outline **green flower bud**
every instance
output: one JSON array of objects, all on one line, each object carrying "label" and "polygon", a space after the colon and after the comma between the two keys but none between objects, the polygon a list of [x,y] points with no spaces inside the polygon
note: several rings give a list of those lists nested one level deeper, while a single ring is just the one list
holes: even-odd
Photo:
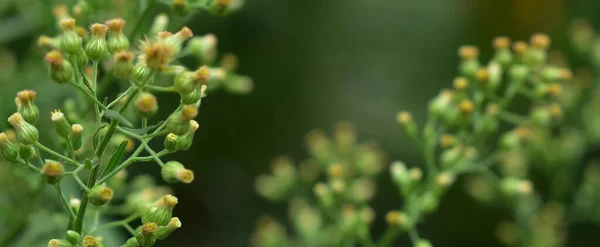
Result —
[{"label": "green flower bud", "polygon": [[47,35],[43,35],[39,37],[37,42],[37,46],[43,48],[56,49],[60,48],[61,38],[63,37],[56,37],[56,38],[45,36]]},{"label": "green flower bud", "polygon": [[187,94],[192,92],[198,89],[202,85],[206,83],[209,79],[209,68],[206,66],[201,66],[198,70],[194,72],[186,71],[181,72],[176,75],[174,82],[174,86],[180,94]]},{"label": "green flower bud", "polygon": [[81,204],[81,200],[77,198],[73,197],[71,197],[71,199],[69,201],[69,207],[70,205],[71,209],[73,209],[76,214],[77,212],[78,211]]},{"label": "green flower bud", "polygon": [[78,52],[74,55],[74,60],[77,66],[77,68],[81,70],[87,66],[89,60],[87,55],[84,49],[82,48],[80,48]]},{"label": "green flower bud", "polygon": [[15,101],[17,105],[18,111],[28,123],[35,125],[39,119],[39,111],[38,107],[34,103],[36,92],[29,90],[23,90],[18,93]]},{"label": "green flower bud", "polygon": [[173,133],[177,135],[182,135],[188,132],[190,127],[189,121],[191,120],[187,119],[187,117],[191,116],[188,114],[185,118],[182,113],[183,112],[176,112],[172,114],[171,114],[167,120],[166,123],[166,130],[171,133]]},{"label": "green flower bud", "polygon": [[19,155],[22,159],[27,160],[29,160],[37,157],[35,153],[34,147],[31,145],[27,145],[19,144]]},{"label": "green flower bud", "polygon": [[320,203],[325,208],[329,209],[333,207],[335,203],[334,196],[331,190],[326,183],[317,183],[314,187],[313,191]]},{"label": "green flower bud", "polygon": [[105,185],[96,185],[90,190],[89,195],[89,199],[91,204],[98,206],[101,206],[105,204],[112,199],[113,195],[113,191]]},{"label": "green flower bud", "polygon": [[136,238],[139,244],[139,246],[153,246],[157,239],[156,231],[157,232],[159,226],[155,223],[153,222],[149,222],[151,223],[146,223],[142,225],[139,231],[136,235]]},{"label": "green flower bud", "polygon": [[190,127],[189,126],[189,131],[185,134],[176,139],[178,140],[177,141],[176,146],[177,150],[188,150],[191,146],[193,141],[194,135],[199,126],[197,122],[193,120],[192,119],[189,123]]},{"label": "green flower bud", "polygon": [[225,81],[224,85],[226,89],[227,90],[232,93],[242,94],[246,94],[251,92],[253,88],[254,84],[251,78],[247,77],[248,76],[229,75]]},{"label": "green flower bud", "polygon": [[172,133],[169,133],[166,137],[164,143],[164,145],[165,149],[171,152],[175,152],[178,151],[177,146],[177,141],[179,137],[176,135]]},{"label": "green flower bud", "polygon": [[178,217],[173,217],[166,226],[159,226],[158,230],[156,234],[158,239],[164,239],[174,231],[182,226],[182,224]]},{"label": "green flower bud", "polygon": [[172,5],[172,9],[174,13],[181,16],[186,16],[188,13],[189,15],[189,6],[187,2],[187,0],[173,0]]},{"label": "green flower bud", "polygon": [[8,122],[12,125],[16,132],[17,136],[17,140],[21,143],[27,145],[31,145],[37,142],[39,137],[39,133],[36,127],[30,124],[25,121],[20,113],[15,113],[8,118]]},{"label": "green flower bud", "polygon": [[530,118],[535,127],[544,128],[548,127],[551,121],[551,117],[550,113],[547,108],[543,107],[536,107],[530,114]]},{"label": "green flower bud", "polygon": [[61,239],[53,239],[48,242],[48,247],[69,247],[73,246],[69,241]]},{"label": "green flower bud", "polygon": [[144,84],[151,80],[153,78],[152,76],[153,74],[150,68],[146,66],[143,62],[139,61],[141,59],[138,59],[138,63],[133,67],[132,78],[133,80],[139,84]]},{"label": "green flower bud", "polygon": [[568,80],[572,79],[572,74],[570,70],[568,69],[554,67],[550,66],[546,66],[541,70],[540,75],[543,80],[547,82],[553,82],[561,80]]},{"label": "green flower bud", "polygon": [[82,125],[78,124],[73,124],[71,127],[71,132],[70,139],[72,146],[74,150],[78,150],[82,147],[83,131],[84,130]]},{"label": "green flower bud", "polygon": [[439,195],[440,194],[447,190],[454,182],[455,181],[455,177],[454,173],[448,172],[442,172],[437,175],[435,183],[436,183],[436,187],[434,189],[435,193]]},{"label": "green flower bud", "polygon": [[82,40],[75,30],[75,19],[71,18],[67,18],[60,21],[60,25],[63,31],[63,33],[60,45],[62,50],[68,54],[73,55],[77,53],[81,49],[82,45]]},{"label": "green flower bud", "polygon": [[206,85],[203,85],[199,88],[197,88],[193,91],[189,93],[185,94],[180,94],[182,104],[195,104],[199,102],[204,95],[204,93],[207,87]]},{"label": "green flower bud", "polygon": [[433,247],[433,246],[428,240],[420,239],[415,242],[414,247]]},{"label": "green flower bud", "polygon": [[86,43],[85,49],[88,56],[91,60],[97,63],[101,60],[108,54],[108,50],[105,38],[108,29],[107,25],[96,23],[91,25],[91,29],[92,35],[91,39]]},{"label": "green flower bud", "polygon": [[65,238],[72,244],[76,245],[81,243],[81,238],[80,234],[75,231],[71,230],[69,230],[66,232],[66,236]]},{"label": "green flower bud", "polygon": [[49,184],[57,184],[61,180],[63,173],[63,169],[62,164],[56,161],[51,160],[47,160],[44,162],[46,162],[41,171],[44,177],[46,182]]},{"label": "green flower bud", "polygon": [[216,50],[217,40],[216,36],[212,34],[206,34],[208,35],[191,38],[183,52],[186,54],[189,54],[197,60],[202,64],[211,64],[215,60],[217,52]]},{"label": "green flower bud", "polygon": [[124,50],[128,50],[130,45],[128,38],[124,35],[122,30],[125,23],[124,19],[118,18],[106,21],[106,25],[107,25],[110,31],[109,36],[107,40],[107,47],[109,51],[113,54],[119,51]]},{"label": "green flower bud", "polygon": [[135,106],[136,112],[142,116],[147,117],[151,117],[155,115],[157,113],[158,109],[158,105],[156,97],[150,93],[144,92],[139,95],[135,102]]},{"label": "green flower bud", "polygon": [[386,215],[385,217],[387,222],[389,226],[396,227],[402,229],[409,229],[413,227],[414,225],[413,221],[412,221],[408,215],[400,211],[389,211]]},{"label": "green flower bud", "polygon": [[133,237],[129,239],[128,239],[125,244],[124,244],[120,247],[138,247],[140,246],[137,239],[135,238],[137,237]]},{"label": "green flower bud", "polygon": [[511,177],[507,177],[509,178],[504,178],[501,182],[501,189],[506,195],[513,196],[527,196],[532,194],[533,192],[533,184],[528,180],[522,180],[517,178]]},{"label": "green flower bud", "polygon": [[399,124],[402,126],[404,131],[406,135],[412,138],[416,138],[418,133],[417,127],[415,122],[414,121],[411,113],[404,111],[397,114],[396,118]]},{"label": "green flower bud", "polygon": [[45,60],[49,65],[49,72],[52,79],[59,84],[63,84],[71,81],[74,75],[72,65],[68,61],[64,60],[62,54],[57,50],[53,50],[45,55]]},{"label": "green flower bud", "polygon": [[168,161],[161,169],[161,173],[162,177],[166,182],[171,183],[175,183],[180,182],[188,184],[194,180],[194,174],[192,170],[187,169],[180,163],[176,161]]},{"label": "green flower bud", "polygon": [[431,213],[438,209],[439,203],[439,196],[438,196],[432,191],[428,191],[422,196],[421,201],[422,209],[424,213]]},{"label": "green flower bud", "polygon": [[4,159],[5,159],[11,162],[15,162],[18,160],[19,154],[19,150],[18,146],[10,141],[8,137],[4,132],[0,132],[0,153]]},{"label": "green flower bud", "polygon": [[[142,224],[146,224],[154,222],[160,226],[166,226],[170,221],[172,217],[172,213],[173,209],[178,202],[178,199],[174,196],[170,195],[166,195],[162,197],[161,205],[153,208],[142,217]],[[137,240],[140,241],[140,239]]]},{"label": "green flower bud", "polygon": [[89,235],[85,236],[82,243],[84,247],[100,247],[99,241],[95,238],[95,237]]},{"label": "green flower bud", "polygon": [[58,134],[60,136],[64,138],[68,138],[71,133],[72,129],[71,125],[68,122],[64,115],[59,109],[55,109],[55,110],[51,112],[51,119]]},{"label": "green flower bud", "polygon": [[516,83],[521,83],[526,81],[529,75],[529,70],[526,66],[522,65],[513,65],[510,69],[509,74],[510,81]]},{"label": "green flower bud", "polygon": [[132,61],[133,59],[133,53],[129,51],[125,50],[121,50],[117,52],[116,52],[114,56],[115,63],[114,68],[114,75],[119,78],[123,78],[126,79],[130,77],[134,69]]}]

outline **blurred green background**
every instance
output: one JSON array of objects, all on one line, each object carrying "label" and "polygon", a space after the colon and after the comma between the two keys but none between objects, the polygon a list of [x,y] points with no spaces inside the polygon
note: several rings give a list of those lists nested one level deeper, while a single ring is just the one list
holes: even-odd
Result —
[{"label": "blurred green background", "polygon": [[[168,241],[159,242],[156,246],[248,246],[258,216],[267,213],[286,219],[287,205],[270,203],[254,194],[253,185],[256,175],[267,170],[272,157],[286,153],[298,160],[306,156],[303,144],[304,134],[314,128],[330,129],[339,119],[354,122],[362,140],[375,139],[392,160],[400,159],[411,165],[421,165],[422,160],[402,134],[395,121],[395,114],[401,110],[413,111],[418,122],[424,119],[426,102],[442,88],[449,86],[456,73],[458,58],[455,52],[460,45],[469,44],[480,46],[484,58],[490,57],[492,37],[506,35],[516,40],[526,40],[534,32],[544,32],[553,37],[553,48],[567,49],[566,36],[569,21],[578,18],[589,19],[597,28],[600,23],[600,0],[374,0],[247,0],[245,8],[237,14],[224,18],[201,14],[188,24],[196,34],[215,33],[219,39],[219,51],[237,54],[241,62],[240,73],[250,75],[255,81],[255,91],[246,97],[215,93],[203,101],[198,122],[200,126],[192,150],[166,157],[183,162],[196,172],[196,179],[192,185],[176,185],[174,189],[181,202],[174,213],[182,219],[184,227],[173,234]],[[429,217],[419,228],[421,235],[431,240],[434,246],[501,246],[495,239],[495,227],[498,222],[510,217],[506,210],[481,206],[465,195],[461,182],[443,199],[440,211]],[[402,204],[386,175],[379,180],[379,190],[373,206],[379,214],[373,232],[377,237],[385,226],[381,216],[388,210],[400,208]],[[569,246],[595,246],[600,228],[588,225],[574,225],[569,228]],[[7,38],[3,46],[15,52],[19,66],[27,61],[23,59],[34,44],[37,37],[33,32],[15,39]],[[158,165],[142,164],[132,168],[132,173],[159,173]],[[3,103],[12,103],[12,92],[6,92],[6,87],[0,87]],[[403,237],[395,246],[409,246],[408,238]],[[165,104],[161,112],[165,117],[171,107]],[[20,84],[25,82],[7,80],[2,82]],[[12,13],[3,13],[5,21]],[[174,96],[164,102],[176,102]]]}]

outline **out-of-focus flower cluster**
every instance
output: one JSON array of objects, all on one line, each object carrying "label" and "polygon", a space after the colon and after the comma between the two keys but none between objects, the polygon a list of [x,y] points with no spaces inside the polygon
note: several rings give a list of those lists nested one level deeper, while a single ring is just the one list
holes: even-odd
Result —
[{"label": "out-of-focus flower cluster", "polygon": [[259,221],[252,239],[253,246],[332,246],[347,242],[370,239],[370,226],[375,217],[373,209],[368,206],[376,191],[375,178],[384,170],[385,156],[374,143],[358,143],[354,127],[348,123],[344,122],[336,125],[333,137],[328,137],[324,132],[317,130],[310,132],[305,139],[310,157],[297,165],[288,157],[278,157],[273,160],[271,173],[261,175],[256,179],[255,188],[260,195],[272,201],[287,201],[289,205],[289,217],[293,225],[293,229],[297,236],[288,236],[283,225],[271,216],[263,216]]},{"label": "out-of-focus flower cluster", "polygon": [[[427,215],[437,211],[444,193],[463,176],[467,192],[476,200],[486,205],[506,207],[514,216],[498,224],[497,235],[499,240],[509,246],[564,246],[567,224],[582,221],[600,223],[599,205],[600,199],[600,174],[597,161],[587,161],[584,152],[600,142],[600,95],[594,79],[600,64],[600,43],[590,25],[580,21],[574,24],[571,35],[573,47],[585,59],[582,68],[570,68],[563,53],[549,50],[552,41],[546,34],[534,34],[528,42],[511,40],[507,37],[499,37],[493,40],[494,54],[486,63],[482,62],[478,46],[464,46],[459,49],[459,76],[453,79],[450,88],[441,90],[438,95],[429,101],[425,123],[421,128],[409,112],[399,112],[395,119],[423,156],[424,166],[420,167],[398,161],[392,162],[389,169],[392,180],[404,200],[403,208],[386,212],[385,217],[388,227],[376,240],[372,240],[368,227],[375,214],[365,203],[373,194],[374,183],[357,175],[369,177],[378,173],[381,166],[370,162],[369,173],[362,170],[361,163],[341,162],[338,155],[332,155],[332,147],[348,147],[354,137],[343,127],[339,128],[333,141],[314,133],[309,136],[309,145],[313,158],[295,169],[290,159],[277,159],[271,175],[260,175],[256,184],[259,194],[271,200],[294,199],[290,201],[290,215],[297,237],[288,237],[284,225],[271,218],[262,218],[253,239],[255,246],[290,246],[296,244],[307,246],[391,246],[401,233],[408,233],[415,247],[429,247],[433,244],[419,235],[416,227]],[[305,167],[315,166],[312,162],[326,166],[319,166],[327,181],[314,186],[314,200],[297,183],[305,181]],[[362,151],[351,151],[352,156],[367,154]]]},{"label": "out-of-focus flower cluster", "polygon": [[[229,53],[219,58],[216,48],[217,38],[211,34],[197,36],[186,26],[174,33],[167,31],[169,19],[166,13],[153,17],[155,8],[161,4],[169,4],[177,14],[190,15],[201,9],[217,14],[228,14],[240,8],[243,1],[233,0],[160,2],[155,0],[122,2],[80,0],[73,6],[60,5],[54,8],[55,22],[61,31],[54,36],[40,36],[38,46],[48,50],[44,58],[47,64],[50,78],[65,89],[69,86],[77,91],[76,97],[65,99],[62,109],[42,113],[35,102],[36,95],[45,93],[26,90],[20,91],[14,101],[18,110],[7,119],[13,129],[0,132],[0,155],[16,169],[28,169],[37,174],[41,183],[31,186],[41,193],[48,184],[56,190],[56,198],[68,218],[68,226],[64,230],[65,234],[49,241],[47,246],[83,246],[87,247],[104,246],[105,239],[99,234],[111,228],[125,228],[132,236],[122,246],[150,246],[163,239],[182,225],[178,217],[173,217],[173,210],[178,200],[167,187],[157,186],[150,177],[140,176],[128,180],[126,170],[130,165],[140,162],[152,162],[160,166],[162,178],[167,183],[192,183],[195,173],[177,161],[163,162],[163,156],[189,149],[199,125],[195,120],[203,97],[212,90],[221,89],[235,93],[248,93],[252,88],[252,82],[248,77],[237,74],[237,58]],[[159,102],[156,94],[172,93],[180,95],[180,105],[164,120],[151,120],[158,112]],[[10,245],[26,225],[28,218],[37,209],[28,207],[11,231],[2,236],[0,245]],[[82,192],[67,198],[63,184],[75,184]],[[188,69],[179,60],[184,57],[190,57],[198,63],[198,69]],[[121,220],[105,223],[99,221],[103,216],[112,214],[124,216]],[[155,139],[163,139],[163,150],[154,150],[149,143]],[[45,136],[53,135],[55,142],[44,144],[40,142],[40,132]],[[40,126],[40,118],[50,118],[52,126]],[[104,16],[123,16],[100,22]],[[37,206],[35,195],[29,204]],[[116,95],[110,94],[116,89],[122,92]]]}]

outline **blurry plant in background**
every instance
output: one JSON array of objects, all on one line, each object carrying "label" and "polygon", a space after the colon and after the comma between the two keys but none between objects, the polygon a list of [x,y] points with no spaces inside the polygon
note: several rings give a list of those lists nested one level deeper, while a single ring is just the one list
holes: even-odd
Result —
[{"label": "blurry plant in background", "polygon": [[[28,71],[35,71],[38,78],[50,78],[58,84],[51,85],[54,89],[34,91],[21,90],[14,99],[18,111],[14,113],[13,97],[3,95],[2,115],[10,115],[7,120],[13,128],[0,133],[2,204],[0,246],[41,246],[44,241],[49,246],[151,246],[181,226],[180,220],[171,214],[178,200],[167,187],[155,185],[149,176],[139,176],[126,183],[126,169],[136,162],[153,162],[160,165],[162,178],[169,183],[192,183],[195,174],[177,161],[162,162],[162,156],[190,149],[198,124],[195,120],[202,98],[211,91],[221,89],[234,93],[248,93],[252,88],[252,81],[247,77],[236,74],[237,60],[234,55],[224,55],[218,60],[215,35],[196,36],[185,26],[175,33],[168,32],[170,14],[153,15],[157,8],[166,4],[178,15],[189,16],[200,11],[208,11],[219,16],[236,11],[242,6],[242,0],[155,1],[92,1],[80,0],[70,4],[55,4],[51,1],[35,1],[28,13],[44,17],[30,24],[61,29],[54,37],[40,36],[38,46],[48,51],[45,56],[47,66],[37,63],[21,70],[17,69],[11,56],[3,52],[5,69],[2,94],[15,94],[18,88],[36,83],[21,84],[19,80],[27,81]],[[165,121],[149,121],[158,112],[158,99],[152,92],[180,94],[179,105]],[[201,66],[192,72],[181,62],[181,58],[190,58]],[[127,241],[109,231],[115,228],[123,228],[132,235]],[[149,144],[154,138],[163,138],[164,149],[156,152]],[[65,92],[64,99],[53,95],[52,91],[63,92],[68,86],[77,90]],[[53,104],[36,102],[36,96],[42,96]],[[5,38],[19,35],[19,28],[10,28],[14,33]],[[122,218],[108,223],[107,216]],[[57,101],[61,110],[49,111],[55,106]],[[139,218],[143,224],[134,229]],[[44,15],[52,9],[54,15]],[[52,194],[45,188],[55,188]],[[22,21],[27,15],[16,18]],[[91,34],[85,29],[88,24]],[[183,23],[172,23],[178,27]]]},{"label": "blurry plant in background", "polygon": [[397,121],[424,157],[425,167],[409,166],[400,161],[393,161],[389,169],[391,178],[404,202],[404,208],[387,212],[384,217],[389,226],[385,232],[371,235],[370,225],[376,214],[367,204],[375,193],[375,184],[370,180],[383,166],[375,150],[356,144],[352,128],[345,124],[338,126],[333,142],[318,131],[308,135],[308,148],[313,157],[296,168],[289,159],[278,158],[274,162],[271,175],[260,175],[256,181],[256,191],[262,196],[272,201],[289,200],[289,216],[294,230],[293,234],[288,234],[284,225],[271,217],[260,218],[252,240],[253,245],[262,247],[281,246],[391,246],[401,233],[408,233],[415,247],[427,247],[433,245],[417,233],[417,225],[439,208],[441,198],[460,176],[467,176],[467,191],[474,198],[486,206],[507,208],[512,214],[512,218],[498,224],[497,237],[508,246],[564,246],[567,236],[566,227],[570,224],[584,222],[600,224],[600,170],[597,161],[585,162],[584,153],[600,143],[600,97],[597,93],[597,70],[600,63],[600,46],[590,25],[578,20],[572,27],[571,42],[583,60],[574,77],[563,56],[547,53],[552,40],[544,34],[533,34],[529,43],[521,41],[513,42],[507,37],[497,37],[493,42],[495,53],[488,63],[482,64],[479,57],[479,48],[465,45],[459,49],[459,76],[454,79],[452,89],[444,89],[428,104],[428,116],[423,128],[419,128],[410,113],[402,112],[397,115]]}]

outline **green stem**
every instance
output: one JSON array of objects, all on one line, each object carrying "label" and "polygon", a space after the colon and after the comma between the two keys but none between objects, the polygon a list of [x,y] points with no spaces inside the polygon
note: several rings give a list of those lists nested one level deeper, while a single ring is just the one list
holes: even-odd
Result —
[{"label": "green stem", "polygon": [[128,37],[129,41],[134,41],[138,34],[141,30],[143,25],[146,24],[145,20],[151,17],[152,13],[152,10],[156,1],[157,0],[149,0],[145,10],[136,22],[136,23]]},{"label": "green stem", "polygon": [[57,194],[65,210],[66,210],[71,221],[75,220],[76,215],[75,214],[71,208],[67,199],[62,190],[60,186],[60,183],[58,183],[54,186],[57,192]]},{"label": "green stem", "polygon": [[388,227],[388,229],[387,229],[379,240],[376,246],[377,247],[386,247],[390,246],[398,235],[402,232],[400,228],[396,227]]},{"label": "green stem", "polygon": [[82,166],[78,162],[72,159],[65,156],[54,151],[49,148],[46,147],[42,144],[38,142],[37,142],[33,145],[36,147],[43,150],[44,151],[51,155],[63,160],[68,161],[68,163],[75,165],[77,167]]},{"label": "green stem", "polygon": [[91,189],[87,187],[83,181],[79,178],[77,174],[73,173],[72,174],[72,175],[76,181],[84,191],[89,192],[90,190]]},{"label": "green stem", "polygon": [[85,94],[88,98],[94,102],[97,107],[99,107],[104,110],[105,110],[109,109],[101,103],[97,98],[95,98],[93,94],[88,91],[88,89],[82,86],[78,83],[70,83],[73,85],[79,90]]},{"label": "green stem", "polygon": [[133,215],[125,219],[108,223],[103,225],[99,226],[91,231],[90,230],[90,234],[93,234],[101,230],[109,229],[114,227],[123,226],[136,219],[140,217],[140,216],[136,214],[137,215]]},{"label": "green stem", "polygon": [[[92,87],[93,89],[93,98],[97,100],[97,94],[96,92],[98,80],[97,79],[98,62],[94,61],[93,64],[93,77],[92,75],[93,83]],[[95,105],[94,103],[94,107],[96,119],[96,126],[100,126],[101,122],[101,117],[99,107],[100,104],[96,103]]]}]

